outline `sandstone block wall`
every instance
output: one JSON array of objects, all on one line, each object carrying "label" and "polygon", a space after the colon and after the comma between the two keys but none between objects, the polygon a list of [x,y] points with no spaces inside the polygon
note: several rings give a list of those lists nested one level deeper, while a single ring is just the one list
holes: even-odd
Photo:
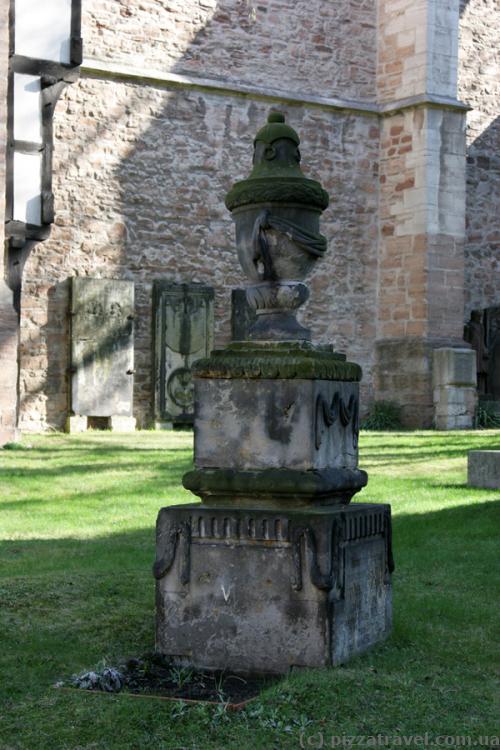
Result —
[{"label": "sandstone block wall", "polygon": [[[498,11],[495,0],[461,0],[458,37],[458,0],[339,0],[333,3],[280,0],[234,2],[230,0],[83,0],[83,30],[86,61],[80,81],[67,89],[56,107],[54,173],[56,220],[50,239],[36,247],[26,264],[22,305],[20,359],[21,428],[32,430],[63,426],[68,406],[68,277],[77,275],[134,279],[136,292],[136,340],[135,415],[143,426],[151,420],[151,303],[154,278],[203,282],[215,286],[216,346],[228,341],[230,288],[245,284],[236,260],[231,219],[222,202],[227,189],[250,170],[253,136],[271,108],[282,110],[301,136],[304,173],[323,182],[332,199],[323,219],[323,232],[332,239],[329,253],[311,278],[311,298],[303,314],[317,341],[332,343],[364,367],[361,399],[366,409],[373,397],[400,401],[408,424],[432,425],[432,350],[438,346],[460,346],[463,322],[470,309],[499,303],[500,271],[497,215],[500,195],[498,103]],[[458,96],[475,107],[467,116],[467,231],[464,262],[464,114],[453,105],[458,77]]]},{"label": "sandstone block wall", "polygon": [[378,0],[378,47],[377,88],[380,101],[390,101],[419,95],[424,92],[455,98],[457,74],[457,37],[453,32],[456,22],[457,0]]},{"label": "sandstone block wall", "polygon": [[[82,275],[132,279],[136,286],[136,336],[135,415],[143,426],[151,420],[152,384],[151,317],[152,285],[155,278],[202,282],[215,286],[216,345],[229,341],[230,287],[245,284],[235,253],[232,222],[223,200],[232,183],[251,171],[252,139],[271,107],[284,111],[301,136],[304,173],[321,181],[332,199],[323,219],[323,232],[332,239],[330,251],[311,279],[311,299],[303,315],[318,341],[333,343],[365,368],[364,401],[370,399],[377,256],[377,182],[379,130],[377,116],[239,95],[230,89],[235,81],[278,86],[296,93],[302,89],[319,96],[351,95],[360,100],[373,94],[375,61],[375,11],[373,3],[361,0],[330,4],[267,1],[254,10],[253,4],[200,2],[84,3],[84,37],[86,55],[121,61],[132,74],[128,78],[82,70],[81,80],[67,89],[57,106],[55,118],[54,184],[56,219],[50,239],[36,247],[25,267],[21,336],[21,426],[26,430],[63,426],[68,406],[68,276]],[[222,78],[229,87],[223,92],[142,79],[138,66]]]},{"label": "sandstone block wall", "polygon": [[260,85],[297,92],[310,92],[359,100],[373,98],[375,90],[376,40],[375,32],[376,8],[374,0],[338,0],[326,3],[322,0],[264,0],[258,3],[247,0],[110,0],[83,0],[83,34],[86,57],[124,62],[130,65],[233,82]]}]

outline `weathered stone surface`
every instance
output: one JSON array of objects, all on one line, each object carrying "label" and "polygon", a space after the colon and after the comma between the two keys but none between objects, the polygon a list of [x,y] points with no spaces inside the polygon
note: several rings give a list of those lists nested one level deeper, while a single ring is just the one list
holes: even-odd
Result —
[{"label": "weathered stone surface", "polygon": [[[157,649],[176,664],[248,672],[284,673],[292,666],[325,666],[342,662],[381,640],[390,631],[392,561],[390,506],[348,505],[352,496],[366,483],[366,474],[358,469],[359,395],[360,368],[328,348],[289,340],[291,321],[279,325],[276,320],[257,336],[259,321],[249,334],[250,341],[236,342],[195,364],[195,470],[184,476],[184,485],[202,498],[203,506],[178,506],[161,510],[157,522],[157,555],[153,570],[157,582]],[[292,279],[308,271],[299,253],[312,253],[312,243],[318,239],[319,224],[317,216],[314,231],[296,214],[297,225],[287,226],[286,239],[274,246],[261,230],[278,226],[257,216],[254,226],[246,226],[244,242],[238,234],[242,227],[236,217],[239,260],[253,283],[256,276],[266,283],[247,288],[247,300],[256,299],[257,314],[271,318],[299,306],[279,298]],[[284,169],[302,185],[302,176],[293,175],[300,159],[297,134],[284,125],[283,117],[270,114],[267,126],[257,133],[254,171],[247,182],[237,184],[225,201],[231,210],[235,201],[261,200],[263,186],[257,173]],[[280,147],[290,157],[272,166]],[[287,179],[276,178],[287,201]],[[322,236],[320,255],[327,245]],[[265,145],[259,158],[260,140]]]},{"label": "weathered stone surface", "polygon": [[313,469],[304,471],[284,468],[276,469],[247,470],[222,468],[210,469],[196,469],[184,475],[182,484],[209,505],[219,507],[257,507],[276,508],[318,505],[348,504],[352,497],[367,483],[367,474],[362,469],[333,468]]},{"label": "weathered stone surface", "polygon": [[81,433],[86,431],[88,427],[88,421],[87,416],[69,415],[66,420],[65,431],[70,434]]},{"label": "weathered stone surface", "polygon": [[479,450],[475,451],[469,451],[468,456],[468,484],[471,486],[495,489],[500,489],[500,450]]},{"label": "weathered stone surface", "polygon": [[472,349],[443,347],[434,349],[433,354],[433,384],[434,418],[436,428],[445,430],[462,429],[471,429],[474,425],[475,414],[477,403],[476,378],[476,352]]},{"label": "weathered stone surface", "polygon": [[435,92],[439,91],[444,96],[453,97],[456,92],[456,82],[457,68],[456,49],[458,40],[458,2],[416,2],[412,0],[379,0],[376,4],[378,12],[378,54],[377,85],[379,98],[383,101],[407,97],[427,91]]},{"label": "weathered stone surface", "polygon": [[283,673],[293,666],[325,666],[342,663],[388,636],[390,632],[392,615],[390,576],[393,566],[391,547],[389,506],[356,504],[341,510],[318,510],[305,512],[240,509],[219,510],[196,505],[165,508],[160,511],[157,523],[157,559],[153,570],[157,579],[157,609],[156,648],[177,664],[239,671]]},{"label": "weathered stone surface", "polygon": [[195,467],[221,467],[243,469],[287,468],[302,470],[326,468],[356,468],[358,452],[358,383],[305,380],[301,379],[281,380],[217,379],[195,378],[195,398],[198,405],[195,434]]},{"label": "weathered stone surface", "polygon": [[440,430],[472,429],[474,425],[475,411],[477,403],[477,393],[475,388],[461,388],[450,386],[447,386],[434,390],[435,409],[434,426]]},{"label": "weathered stone surface", "polygon": [[155,396],[154,411],[156,423],[175,423],[192,424],[194,417],[193,383],[191,369],[194,362],[202,357],[207,357],[213,347],[214,331],[213,288],[198,284],[178,284],[157,280],[154,285],[154,347],[155,353],[154,370]]},{"label": "weathered stone surface", "polygon": [[[279,88],[274,103],[300,133],[307,150],[306,175],[320,181],[333,198],[322,223],[325,236],[339,238],[311,280],[311,295],[302,320],[319,341],[330,342],[364,367],[363,406],[367,408],[374,395],[375,340],[406,339],[429,335],[447,345],[463,323],[464,289],[467,312],[497,304],[500,270],[496,207],[499,203],[498,154],[500,150],[498,107],[500,79],[496,54],[497,0],[461,0],[458,95],[474,107],[467,117],[467,238],[463,273],[463,212],[457,210],[463,190],[458,170],[463,159],[463,133],[454,122],[462,116],[417,106],[382,117],[304,104],[283,105],[282,91],[344,97],[370,103],[422,93],[422,84],[432,83],[432,94],[449,93],[456,65],[449,55],[455,36],[454,28],[443,34],[435,20],[440,3],[419,4],[406,0],[318,3],[292,2],[283,7],[277,0],[254,9],[235,3],[160,2],[126,3],[90,0],[83,7],[83,34],[86,57],[111,64],[118,59],[128,75],[84,71],[80,82],[66,90],[55,112],[54,186],[57,223],[50,239],[36,248],[26,267],[22,304],[19,383],[22,428],[30,431],[63,426],[68,403],[67,362],[67,276],[95,274],[96,261],[103,276],[134,279],[136,287],[136,377],[134,383],[135,415],[143,426],[152,421],[151,300],[152,279],[171,276],[178,281],[199,281],[215,287],[217,346],[229,341],[229,288],[243,284],[240,272],[235,268],[231,221],[221,203],[232,181],[247,174],[251,134],[269,111],[269,101],[156,82],[143,76],[144,66],[202,77],[223,75],[225,82]],[[415,425],[431,426],[433,413],[430,360],[422,339],[420,363],[428,365],[425,388],[419,369],[417,392],[404,386],[403,409]],[[395,341],[393,373],[399,366],[402,382],[409,377]],[[430,236],[421,224],[428,215],[439,232]],[[457,15],[451,6],[442,11],[445,24]],[[398,386],[375,396],[394,399]],[[228,175],[227,164],[238,165],[239,173]]]},{"label": "weathered stone surface", "polygon": [[362,373],[361,368],[355,363],[347,362],[345,355],[333,351],[333,346],[314,347],[310,342],[248,342],[234,342],[222,350],[217,349],[212,352],[209,358],[200,360],[193,367],[194,375],[199,378],[256,379],[295,379],[336,380],[344,382],[360,382]]},{"label": "weathered stone surface", "polygon": [[403,425],[411,428],[432,426],[434,417],[432,386],[432,348],[430,344],[418,337],[389,339],[377,341],[375,346],[376,360],[374,370],[375,390],[380,400],[396,400],[401,406],[401,417]]},{"label": "weathered stone surface", "polygon": [[446,386],[462,386],[475,387],[476,383],[476,353],[473,349],[444,347],[433,350],[433,384],[435,388]]},{"label": "weathered stone surface", "polygon": [[134,288],[132,282],[120,280],[80,278],[76,277],[72,279],[71,314],[71,407],[74,415],[132,417],[133,376]]},{"label": "weathered stone surface", "polygon": [[[230,175],[220,165],[234,165],[242,177],[248,171],[252,129],[268,115],[269,104],[257,100],[226,97],[213,93],[189,91],[84,77],[65,92],[55,114],[54,186],[56,197],[56,222],[49,240],[35,249],[26,266],[21,326],[21,389],[23,429],[36,430],[49,425],[62,427],[68,401],[67,382],[57,373],[64,373],[67,365],[67,275],[93,275],[97,258],[102,276],[133,279],[135,286],[135,346],[134,415],[143,427],[152,421],[152,286],[154,279],[170,277],[178,281],[197,281],[215,288],[216,347],[225,345],[230,339],[230,287],[242,287],[243,277],[235,262],[233,225],[222,200],[237,172]],[[287,118],[300,133],[308,152],[307,174],[319,180],[335,198],[335,205],[324,211],[323,234],[342,233],[342,243],[322,260],[323,268],[314,271],[310,281],[311,297],[300,322],[314,330],[315,341],[333,344],[363,366],[366,375],[365,394],[370,390],[370,359],[375,325],[373,313],[376,290],[376,236],[378,125],[368,118],[314,109],[287,107]],[[224,131],[234,134],[224,139]]]},{"label": "weathered stone surface", "polygon": [[113,432],[134,432],[136,428],[136,422],[135,418],[129,416],[117,415],[111,415],[109,418],[109,429]]},{"label": "weathered stone surface", "polygon": [[[2,369],[0,380],[0,447],[7,442],[16,441],[20,435],[17,427],[17,352],[19,332],[18,327],[18,317],[13,305],[13,294],[1,277],[3,270],[3,262],[0,260],[0,346]],[[2,216],[1,205],[2,197],[0,192],[0,222]],[[0,169],[0,181],[1,179],[1,167]]]},{"label": "weathered stone surface", "polygon": [[[133,432],[136,428],[136,422],[135,418],[121,415],[112,415],[106,418],[99,418],[100,425],[99,426],[100,429],[108,429],[113,432]],[[89,427],[89,419],[87,416],[75,415],[71,415],[67,417],[65,428],[67,433],[78,433],[85,432]]]},{"label": "weathered stone surface", "polygon": [[500,25],[500,7],[496,0],[460,0],[460,33],[458,83],[459,96],[472,107],[467,117],[466,204],[466,233],[465,256],[466,281],[465,290],[465,319],[468,320],[472,310],[498,305],[500,284],[500,234],[498,230],[498,207],[500,203],[500,120],[498,108],[500,97],[500,80],[498,54],[498,29]]},{"label": "weathered stone surface", "polygon": [[282,89],[285,77],[288,89],[299,94],[309,90],[327,92],[331,96],[366,99],[373,98],[375,92],[376,48],[376,7],[372,0],[346,0],[325,6],[322,0],[299,0],[285,5],[279,0],[267,0],[259,5],[238,4],[231,0],[170,0],[168,4],[161,0],[145,0],[140,3],[117,4],[114,0],[87,0],[83,5],[83,35],[87,57],[97,59],[120,59],[130,66],[134,65],[183,74],[223,78],[227,81],[247,82]]},{"label": "weathered stone surface", "polygon": [[247,340],[250,327],[256,322],[256,310],[250,306],[247,301],[245,289],[233,289],[231,295],[231,337],[232,341],[240,341]]}]

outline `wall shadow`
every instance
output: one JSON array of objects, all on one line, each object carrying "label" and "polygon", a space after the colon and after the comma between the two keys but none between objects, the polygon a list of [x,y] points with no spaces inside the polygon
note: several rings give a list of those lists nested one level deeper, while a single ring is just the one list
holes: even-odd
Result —
[{"label": "wall shadow", "polygon": [[[139,648],[133,630],[145,635],[144,622],[148,624],[148,637],[140,646],[145,651],[154,647],[152,615],[154,608],[154,582],[151,570],[155,555],[153,522],[147,528],[88,539],[75,538],[0,541],[3,601],[2,615],[13,628],[9,618],[14,611],[21,635],[31,628],[52,629],[47,648],[56,648],[58,639],[77,644],[89,625],[81,615],[90,606],[93,616],[92,630],[101,632],[100,642],[101,654],[94,654],[95,661],[111,651],[115,656],[131,656],[131,647]],[[401,626],[407,638],[409,623],[415,609],[429,607],[433,615],[427,623],[415,623],[414,646],[434,659],[449,635],[441,627],[446,620],[450,628],[462,628],[469,617],[471,627],[484,616],[483,607],[491,624],[498,617],[485,599],[478,602],[477,596],[488,593],[500,581],[496,557],[496,530],[500,522],[500,500],[471,504],[424,514],[393,516],[393,538],[396,569],[393,578],[395,593],[395,635],[386,648],[397,648]],[[457,615],[447,606],[450,596],[458,597],[457,603],[474,599],[470,612]],[[36,655],[38,669],[44,668],[47,682],[58,677],[50,663],[43,666],[44,652]],[[115,607],[117,617],[127,616],[127,628],[115,628],[116,617],[109,618],[109,606]],[[34,658],[21,652],[18,659]],[[67,663],[66,668],[70,675],[74,665]]]},{"label": "wall shadow", "polygon": [[[304,316],[318,338],[346,351],[369,372],[371,364],[371,339],[364,330],[371,325],[375,290],[365,288],[374,282],[372,270],[376,262],[373,238],[377,180],[375,158],[369,153],[362,160],[359,155],[359,142],[374,153],[378,145],[377,120],[289,104],[283,105],[242,96],[117,80],[107,81],[87,74],[58,101],[55,127],[79,126],[81,120],[91,129],[91,138],[71,149],[71,160],[60,160],[58,178],[61,195],[75,189],[74,168],[84,176],[75,187],[83,194],[95,192],[95,213],[91,217],[85,200],[78,220],[63,218],[72,229],[55,225],[51,242],[61,249],[68,240],[76,245],[77,273],[134,280],[136,293],[134,412],[140,427],[152,422],[152,284],[157,278],[177,282],[200,282],[215,287],[216,346],[230,339],[230,289],[246,284],[236,258],[231,218],[224,205],[224,197],[233,182],[247,175],[251,167],[253,137],[272,108],[283,110],[304,139],[304,174],[320,179],[331,196],[331,206],[324,215],[323,232],[332,237],[344,226],[342,246],[330,249],[329,258],[311,279],[311,298]],[[239,39],[247,36],[263,70],[262,60],[273,50],[257,39],[245,4],[237,4],[238,28],[232,29],[222,3],[216,3],[213,16],[187,46],[175,64],[175,70],[203,73],[203,54],[209,55],[220,44],[222,23],[227,44],[242,61]],[[68,385],[64,373],[69,361],[60,343],[48,354],[59,374],[47,397],[47,421],[61,428],[68,399]],[[316,53],[327,61],[324,75],[346,77],[348,69],[340,58],[358,54],[357,46],[346,41],[346,48],[327,56],[321,49]],[[110,174],[101,154],[113,147],[120,157],[118,166]],[[60,310],[69,303],[60,299],[59,308],[50,306],[47,328],[57,329]],[[277,65],[292,67],[309,64],[309,55],[302,61],[282,54]],[[42,386],[23,397],[24,411],[44,391]],[[366,262],[349,263],[352,246]],[[235,78],[229,68],[220,71],[219,80]],[[331,11],[346,17],[347,6]],[[108,94],[111,101],[107,110],[102,100]],[[342,189],[344,179],[349,179],[350,189]],[[369,27],[370,19],[363,17],[362,26]],[[101,122],[88,125],[92,116]],[[273,36],[278,50],[284,46]],[[247,60],[243,70],[252,70]],[[259,6],[257,13],[268,12]]]},{"label": "wall shadow", "polygon": [[498,221],[498,208],[500,204],[500,116],[497,116],[491,123],[467,148],[466,167],[466,234],[465,257],[466,295],[466,322],[470,317],[470,312],[474,309],[481,309],[500,305],[500,231]]}]

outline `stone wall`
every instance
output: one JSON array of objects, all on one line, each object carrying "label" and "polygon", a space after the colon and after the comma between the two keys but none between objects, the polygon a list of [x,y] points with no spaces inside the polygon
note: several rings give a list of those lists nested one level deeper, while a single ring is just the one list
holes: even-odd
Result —
[{"label": "stone wall", "polygon": [[338,0],[326,3],[322,0],[263,0],[258,3],[250,0],[83,0],[83,34],[86,57],[124,62],[129,66],[153,68],[158,70],[255,85],[355,99],[374,98],[376,47],[376,0]]},{"label": "stone wall", "polygon": [[420,95],[424,92],[452,98],[456,97],[457,65],[457,36],[454,32],[456,24],[457,0],[378,0],[378,45],[377,90],[380,101],[391,101]]},{"label": "stone wall", "polygon": [[[322,181],[332,199],[321,226],[332,242],[327,257],[316,268],[304,317],[317,341],[331,343],[363,366],[362,402],[365,408],[374,397],[400,401],[407,425],[432,425],[432,349],[461,344],[464,295],[464,115],[456,101],[458,0],[339,0],[333,3],[280,0],[241,0],[83,0],[83,32],[86,59],[79,82],[66,90],[56,109],[54,175],[56,222],[50,240],[37,246],[26,264],[21,321],[20,385],[22,429],[62,427],[68,409],[68,279],[72,274],[133,279],[136,286],[136,348],[135,415],[143,426],[151,420],[151,301],[153,279],[197,281],[215,286],[216,345],[228,341],[230,288],[245,284],[236,260],[231,219],[222,202],[230,184],[250,171],[253,136],[271,108],[282,110],[301,136],[304,173]],[[498,229],[493,225],[500,194],[498,160],[498,72],[495,0],[461,2],[459,96],[476,107],[468,116],[467,231],[465,282],[467,310],[499,302]]]},{"label": "stone wall", "polygon": [[[67,412],[68,320],[68,278],[74,274],[133,279],[136,286],[136,338],[135,415],[143,426],[151,419],[151,314],[152,282],[157,278],[205,282],[216,288],[217,345],[229,341],[230,288],[245,283],[236,259],[232,223],[223,198],[232,183],[250,172],[253,136],[266,117],[270,104],[234,96],[88,77],[84,76],[67,90],[56,109],[54,177],[56,220],[50,239],[38,245],[25,266],[21,336],[21,377],[22,429],[31,431],[49,426],[62,427]],[[333,239],[328,256],[318,267],[311,281],[311,299],[304,316],[318,340],[332,342],[362,364],[366,369],[365,390],[369,396],[376,272],[378,126],[375,118],[305,107],[281,105],[289,121],[301,135],[304,172],[321,180],[331,196],[331,205],[324,215],[323,232]]]},{"label": "stone wall", "polygon": [[[379,0],[379,22],[378,93],[386,115],[383,121],[380,146],[379,261],[378,318],[374,378],[375,391],[379,399],[396,400],[402,408],[403,423],[410,427],[431,427],[434,419],[432,380],[433,349],[440,346],[461,347],[464,309],[465,153],[465,110],[457,100],[457,58],[459,9],[456,0]],[[398,107],[395,98],[399,98],[407,108]]]},{"label": "stone wall", "polygon": [[498,217],[500,202],[500,118],[499,114],[500,86],[500,7],[495,0],[461,0],[459,79],[459,95],[473,107],[467,118],[467,220],[465,258],[466,280],[466,319],[469,319],[471,310],[500,304],[500,231]]}]

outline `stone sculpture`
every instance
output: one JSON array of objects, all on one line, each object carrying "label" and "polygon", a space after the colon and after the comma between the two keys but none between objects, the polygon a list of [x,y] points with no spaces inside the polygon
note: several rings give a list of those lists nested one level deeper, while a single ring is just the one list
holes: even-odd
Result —
[{"label": "stone sculpture", "polygon": [[312,346],[309,332],[296,321],[295,312],[309,295],[304,279],[326,250],[326,239],[319,234],[319,217],[329,198],[318,182],[306,179],[300,169],[299,138],[280,113],[273,113],[255,138],[254,167],[249,179],[236,184],[225,200],[234,217],[239,261],[251,281],[246,298],[257,314],[246,341],[237,341],[194,364],[195,404],[195,469],[184,476],[184,486],[202,499],[202,503],[163,508],[157,520],[157,556],[153,571],[157,581],[157,649],[178,664],[214,669],[283,673],[293,666],[321,666],[341,663],[387,636],[391,627],[391,506],[349,502],[366,483],[368,475],[358,468],[359,367],[327,347]]},{"label": "stone sculpture", "polygon": [[464,326],[464,338],[476,352],[477,360],[477,379],[478,393],[481,401],[494,403],[500,401],[500,307],[496,306],[479,310],[472,310],[470,321]]},{"label": "stone sculpture", "polygon": [[464,340],[469,343],[476,354],[477,386],[478,394],[483,395],[487,393],[488,368],[488,352],[486,344],[486,333],[483,320],[484,316],[483,311],[479,310],[472,310],[470,321],[464,326]]}]

